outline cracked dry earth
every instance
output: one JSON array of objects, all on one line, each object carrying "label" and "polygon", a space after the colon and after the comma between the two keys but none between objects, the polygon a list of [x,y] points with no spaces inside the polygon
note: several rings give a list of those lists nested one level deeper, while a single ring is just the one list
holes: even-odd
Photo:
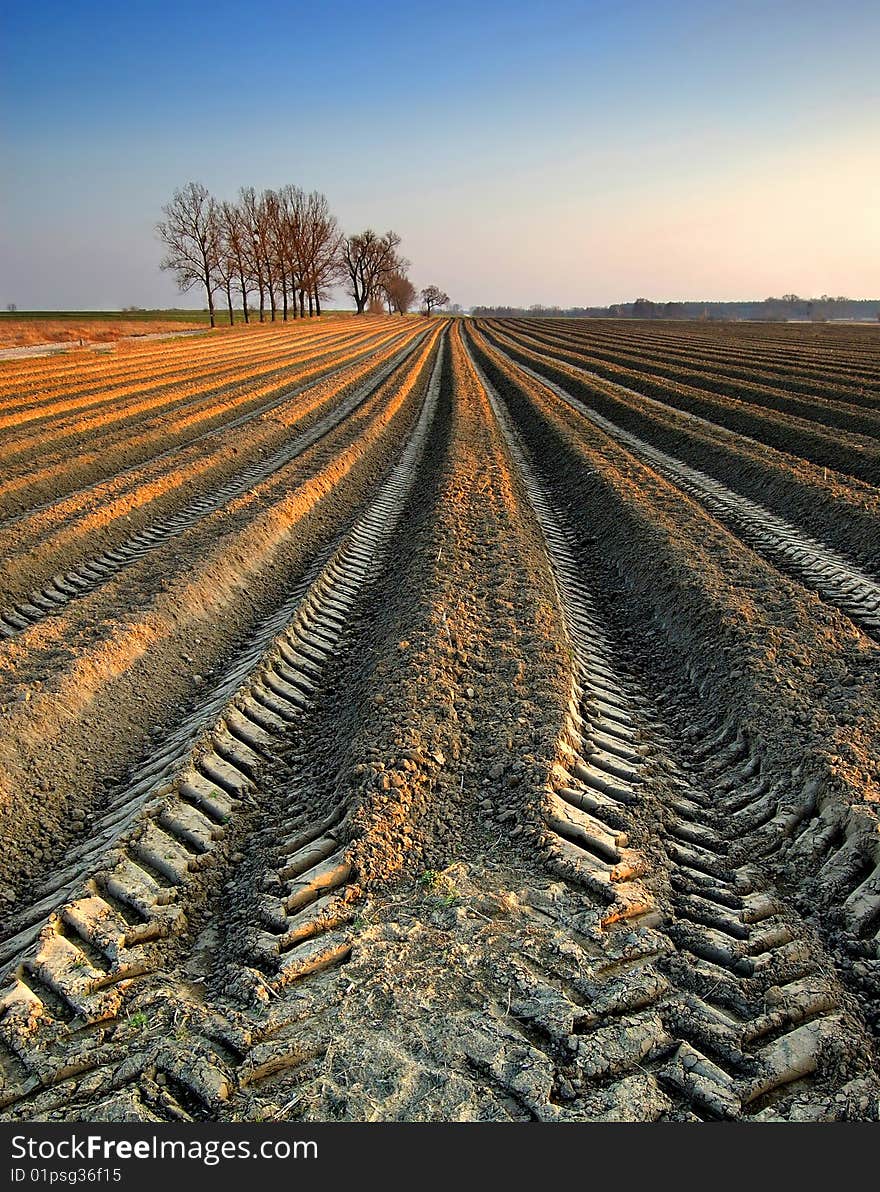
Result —
[{"label": "cracked dry earth", "polygon": [[234,330],[209,338],[138,345],[113,359],[17,361],[0,372],[0,549],[0,827],[4,848],[0,941],[0,1107],[6,1120],[271,1121],[876,1121],[880,1115],[877,1038],[880,967],[878,444],[880,342],[873,330],[671,324],[373,318]]}]

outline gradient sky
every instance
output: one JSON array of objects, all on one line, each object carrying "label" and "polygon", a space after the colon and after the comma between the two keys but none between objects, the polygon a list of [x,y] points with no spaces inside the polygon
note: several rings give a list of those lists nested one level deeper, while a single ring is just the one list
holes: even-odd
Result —
[{"label": "gradient sky", "polygon": [[240,185],[275,186],[290,182],[324,191],[346,230],[394,228],[402,233],[415,284],[437,283],[461,304],[602,304],[636,298],[741,299],[789,292],[874,297],[880,294],[880,10],[877,0],[675,0],[405,3],[289,3],[33,0],[5,7],[0,20],[0,130],[4,166],[0,194],[0,305],[15,301],[21,309],[205,305],[200,294],[178,295],[172,278],[160,273],[153,227],[173,189],[191,178],[230,198]]}]

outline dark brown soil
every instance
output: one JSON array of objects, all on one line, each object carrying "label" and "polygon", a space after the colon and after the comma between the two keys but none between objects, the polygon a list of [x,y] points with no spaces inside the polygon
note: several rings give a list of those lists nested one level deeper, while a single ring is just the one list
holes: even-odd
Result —
[{"label": "dark brown soil", "polygon": [[[9,1120],[866,1121],[879,1117],[876,1036],[880,1003],[880,703],[876,690],[880,646],[849,618],[780,570],[517,364],[536,360],[533,328],[436,323],[411,356],[326,435],[259,483],[0,644],[0,820],[6,865],[0,896],[0,1110]],[[190,466],[201,493],[236,472],[225,450],[237,442],[248,464],[295,437],[395,352],[393,321],[369,323],[373,352],[327,380],[317,372],[300,399],[155,464],[148,448],[117,490],[108,470],[83,502],[64,494],[0,534],[14,556],[8,593],[19,600],[58,570],[124,539],[104,536],[101,513],[122,499],[163,516],[179,509]],[[560,358],[557,372],[602,414],[753,495],[805,526],[843,527],[834,544],[861,560],[880,557],[871,529],[880,495],[866,479],[817,483],[815,465],[790,453],[827,436],[828,425],[793,430],[783,455],[738,438],[733,421],[712,432],[579,375]],[[757,388],[783,390],[790,370],[792,403],[822,370],[866,394],[880,363],[856,338],[806,330],[654,331],[577,330],[541,322],[538,354],[649,360],[644,391],[676,374],[730,379],[754,366]],[[52,361],[76,400],[89,401],[101,368]],[[133,496],[167,470],[177,479],[142,503]],[[198,369],[228,351],[220,341],[198,348]],[[185,374],[185,348],[176,344],[168,375]],[[333,355],[330,333],[313,350]]]}]

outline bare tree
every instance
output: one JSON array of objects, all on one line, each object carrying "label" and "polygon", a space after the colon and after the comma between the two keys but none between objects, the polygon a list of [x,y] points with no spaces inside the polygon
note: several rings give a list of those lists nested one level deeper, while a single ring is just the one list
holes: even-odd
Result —
[{"label": "bare tree", "polygon": [[399,235],[390,231],[380,238],[371,228],[363,232],[343,239],[340,252],[341,259],[347,281],[347,291],[355,301],[357,314],[362,314],[371,298],[380,292],[386,280],[394,273],[406,268],[409,263],[398,257],[397,252],[401,239]]},{"label": "bare tree", "polygon": [[307,196],[300,188],[292,188],[290,239],[292,256],[295,263],[293,294],[294,313],[299,307],[299,317],[305,317],[305,305],[307,293],[309,298],[309,314],[313,314],[313,304],[310,287],[310,276],[312,268],[313,246],[313,236],[311,206],[311,196]]},{"label": "bare tree", "polygon": [[234,325],[234,308],[232,292],[236,277],[236,269],[234,257],[228,251],[225,243],[221,238],[218,258],[213,274],[216,288],[223,291],[227,300],[228,313],[230,325]]},{"label": "bare tree", "polygon": [[255,251],[259,258],[264,278],[266,292],[270,305],[271,321],[275,323],[277,312],[277,300],[276,289],[279,277],[279,267],[274,234],[274,217],[277,197],[273,191],[264,190],[257,199],[254,213]]},{"label": "bare tree", "polygon": [[355,302],[357,315],[362,314],[369,300],[371,285],[371,257],[378,239],[372,229],[346,238],[341,245],[341,258],[345,271],[347,282],[347,291]]},{"label": "bare tree", "polygon": [[235,278],[242,300],[244,322],[249,324],[248,294],[251,288],[251,282],[249,277],[248,238],[247,222],[243,212],[236,204],[224,201],[218,207],[221,238],[224,252],[234,263]]},{"label": "bare tree", "polygon": [[327,294],[341,275],[340,245],[342,239],[336,218],[330,211],[328,201],[322,193],[314,191],[308,195],[306,211],[307,221],[307,248],[305,262],[305,275],[309,290],[310,315],[313,301],[315,314],[321,316],[321,298]]},{"label": "bare tree", "polygon": [[[306,214],[306,199],[302,189],[288,184],[279,193],[282,217],[279,226],[279,248],[283,272],[282,285],[289,288],[293,318],[298,318],[298,295],[303,287]],[[288,307],[286,297],[284,303],[284,317],[288,318]]]},{"label": "bare tree", "polygon": [[422,304],[425,315],[430,316],[433,310],[446,305],[449,301],[449,296],[435,285],[432,284],[423,289],[420,294]]},{"label": "bare tree", "polygon": [[[270,287],[274,277],[280,290],[282,302],[282,319],[287,322],[289,310],[288,300],[291,284],[292,263],[290,249],[290,231],[291,215],[287,194],[266,189],[262,196],[264,228],[264,248]],[[273,322],[275,318],[275,304],[269,288]]]},{"label": "bare tree", "polygon": [[395,273],[385,281],[383,288],[390,313],[396,312],[400,315],[405,315],[411,309],[417,298],[416,290],[409,278],[400,273]]},{"label": "bare tree", "polygon": [[[321,314],[321,303],[341,277],[347,277],[360,314],[374,297],[383,295],[383,282],[396,273],[404,274],[409,263],[396,255],[400,239],[393,231],[380,236],[370,230],[346,241],[323,193],[315,191],[308,194],[294,185],[258,192],[252,187],[240,188],[238,202],[215,202],[203,187],[190,182],[163,211],[167,218],[156,227],[169,250],[161,266],[177,270],[179,283],[184,290],[199,281],[207,291],[212,327],[215,321],[213,294],[219,289],[225,293],[231,322],[235,322],[233,294],[240,291],[244,320],[250,322],[249,296],[256,290],[259,298],[259,320],[265,322],[267,302],[274,322],[278,316],[279,295],[282,319],[302,317]],[[349,247],[347,267],[342,245]]]},{"label": "bare tree", "polygon": [[248,262],[245,274],[260,297],[260,321],[264,321],[266,298],[274,309],[276,287],[282,291],[282,318],[304,314],[307,300],[310,312],[320,313],[321,298],[327,294],[340,273],[339,247],[340,235],[337,222],[324,195],[314,191],[307,197],[299,187],[285,186],[279,192],[266,191],[259,195],[251,188],[242,188],[239,206],[243,252]]},{"label": "bare tree", "polygon": [[156,225],[156,233],[168,249],[160,264],[161,269],[174,271],[179,289],[184,292],[199,284],[205,285],[211,326],[215,327],[214,293],[220,250],[219,228],[216,203],[202,183],[190,182],[181,189],[176,190],[172,199],[162,210],[166,218]]},{"label": "bare tree", "polygon": [[247,274],[251,289],[257,289],[259,303],[259,322],[265,322],[266,276],[261,254],[258,232],[259,216],[259,203],[254,187],[242,187],[240,191],[240,199],[238,207],[241,214],[243,247],[244,258],[246,262]]}]

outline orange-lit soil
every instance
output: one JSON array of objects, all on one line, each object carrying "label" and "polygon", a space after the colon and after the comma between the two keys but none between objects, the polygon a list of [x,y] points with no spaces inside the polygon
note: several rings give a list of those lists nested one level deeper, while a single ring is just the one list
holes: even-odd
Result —
[{"label": "orange-lit soil", "polygon": [[873,474],[880,343],[853,330],[660,324],[351,319],[120,346],[117,354],[0,363],[0,836],[0,1111],[8,1120],[860,1121],[878,1118],[876,1030],[880,992],[880,695],[880,492]]},{"label": "orange-lit soil", "polygon": [[204,324],[195,321],[161,320],[132,320],[114,319],[110,320],[48,319],[5,319],[0,319],[0,348],[19,347],[47,344],[72,344],[113,343],[123,338],[179,332],[183,330],[204,330]]}]

